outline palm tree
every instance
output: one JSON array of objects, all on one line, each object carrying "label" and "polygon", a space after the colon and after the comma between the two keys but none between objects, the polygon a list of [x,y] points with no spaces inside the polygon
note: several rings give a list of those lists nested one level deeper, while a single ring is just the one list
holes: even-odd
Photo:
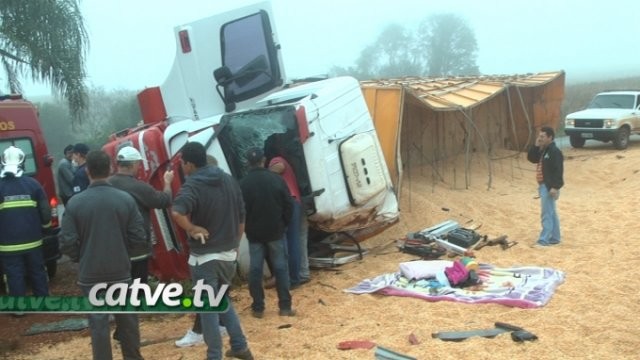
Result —
[{"label": "palm tree", "polygon": [[6,75],[6,79],[10,92],[21,93],[22,88],[19,79],[19,75],[30,75],[33,81],[46,82],[50,83],[53,91],[67,100],[71,112],[76,122],[81,121],[83,112],[87,105],[87,89],[84,82],[86,76],[85,67],[85,60],[88,47],[88,37],[80,10],[79,0],[0,0],[0,63]]}]

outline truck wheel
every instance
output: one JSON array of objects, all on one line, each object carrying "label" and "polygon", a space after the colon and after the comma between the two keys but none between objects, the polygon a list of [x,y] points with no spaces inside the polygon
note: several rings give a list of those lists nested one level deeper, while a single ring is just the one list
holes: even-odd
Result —
[{"label": "truck wheel", "polygon": [[46,266],[47,272],[49,279],[53,279],[55,276],[57,272],[57,259],[53,259],[55,260],[50,260],[46,262]]},{"label": "truck wheel", "polygon": [[570,136],[570,143],[573,148],[582,148],[584,145],[586,141],[585,139],[577,136]]},{"label": "truck wheel", "polygon": [[616,149],[621,150],[626,149],[628,146],[630,133],[629,129],[625,126],[622,126],[618,131],[614,139],[613,138],[613,143]]}]

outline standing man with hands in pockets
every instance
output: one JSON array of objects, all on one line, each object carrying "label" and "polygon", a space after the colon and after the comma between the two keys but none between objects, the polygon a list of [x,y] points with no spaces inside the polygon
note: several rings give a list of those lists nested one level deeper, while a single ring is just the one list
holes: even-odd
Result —
[{"label": "standing man with hands in pockets", "polygon": [[541,201],[541,217],[542,229],[539,238],[534,247],[544,247],[559,244],[561,240],[560,225],[555,203],[559,199],[560,189],[564,184],[563,177],[563,154],[554,142],[555,134],[552,128],[546,126],[541,128],[536,140],[536,144],[529,149],[528,154],[528,160],[533,163],[537,164],[536,169],[536,179],[539,185],[539,194]]}]

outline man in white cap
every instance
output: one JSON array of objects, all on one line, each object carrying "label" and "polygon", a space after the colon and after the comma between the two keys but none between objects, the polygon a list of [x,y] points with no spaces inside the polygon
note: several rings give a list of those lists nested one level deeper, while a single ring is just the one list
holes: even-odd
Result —
[{"label": "man in white cap", "polygon": [[22,176],[25,153],[17,147],[11,146],[4,150],[1,161],[2,167],[0,174],[0,230],[0,255],[3,271],[6,276],[10,295],[15,296],[25,296],[27,288],[25,278],[29,278],[34,296],[48,296],[48,281],[45,269],[42,248],[43,230],[51,227],[51,209],[43,188],[36,180],[28,176]]},{"label": "man in white cap", "polygon": [[171,205],[172,193],[171,186],[174,176],[173,170],[169,170],[164,173],[163,178],[164,183],[162,192],[157,190],[147,183],[136,179],[142,161],[142,157],[139,151],[131,146],[125,146],[119,150],[116,157],[117,169],[115,174],[108,179],[113,186],[128,193],[135,199],[144,221],[148,244],[148,248],[145,253],[137,254],[132,254],[131,261],[131,265],[132,279],[140,278],[141,283],[146,283],[148,278],[148,259],[151,254],[150,217],[150,209],[168,209]]},{"label": "man in white cap", "polygon": [[[116,156],[117,169],[115,174],[111,176],[108,180],[113,186],[130,194],[135,200],[143,219],[146,233],[147,247],[143,252],[137,253],[131,253],[131,276],[132,280],[139,278],[141,283],[148,283],[148,260],[152,253],[150,213],[150,209],[165,209],[170,207],[172,196],[171,185],[174,175],[173,170],[165,171],[163,178],[164,182],[163,187],[163,191],[158,191],[149,184],[139,180],[136,177],[143,159],[139,151],[131,146],[125,146],[120,149]],[[112,338],[119,340],[120,333],[117,326]]]}]

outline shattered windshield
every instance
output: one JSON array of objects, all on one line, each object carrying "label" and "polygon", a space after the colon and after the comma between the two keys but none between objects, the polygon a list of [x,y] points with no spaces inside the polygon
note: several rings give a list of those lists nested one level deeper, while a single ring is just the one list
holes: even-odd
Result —
[{"label": "shattered windshield", "polygon": [[285,133],[293,131],[297,132],[297,128],[295,114],[295,108],[292,106],[279,107],[259,110],[253,110],[244,112],[225,115],[222,120],[225,125],[219,136],[219,140],[229,166],[232,173],[235,178],[240,179],[247,173],[248,169],[244,155],[249,148],[254,147],[264,148],[265,142],[271,135],[278,133]]},{"label": "shattered windshield", "polygon": [[597,95],[591,102],[588,106],[589,109],[596,108],[611,108],[630,109],[634,108],[634,95],[612,94],[608,94],[606,95]]}]

